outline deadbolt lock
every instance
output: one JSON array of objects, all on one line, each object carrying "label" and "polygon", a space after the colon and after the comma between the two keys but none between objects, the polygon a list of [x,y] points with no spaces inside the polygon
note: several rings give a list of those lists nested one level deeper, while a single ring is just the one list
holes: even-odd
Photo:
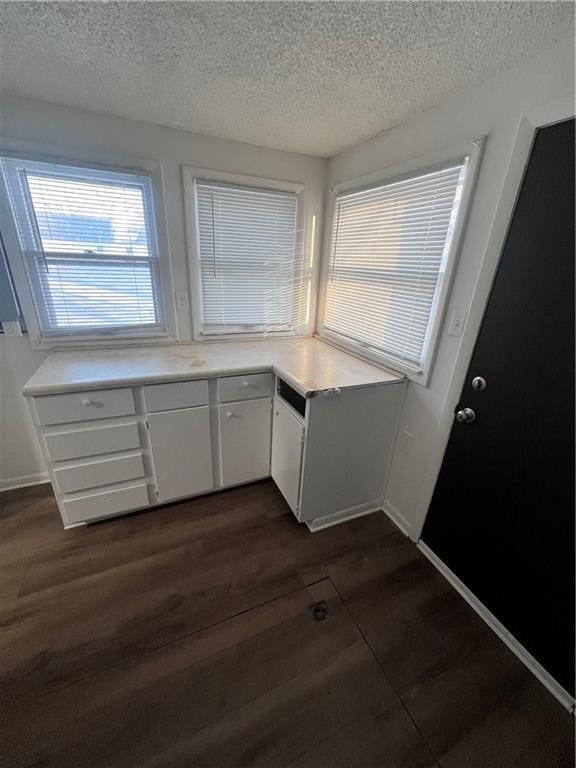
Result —
[{"label": "deadbolt lock", "polygon": [[472,379],[472,388],[476,391],[484,391],[487,387],[487,383],[484,377],[480,376],[477,376]]}]

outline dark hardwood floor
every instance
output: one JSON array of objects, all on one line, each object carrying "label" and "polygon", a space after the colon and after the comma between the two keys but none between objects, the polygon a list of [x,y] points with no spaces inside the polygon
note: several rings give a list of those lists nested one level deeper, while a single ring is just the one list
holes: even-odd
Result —
[{"label": "dark hardwood floor", "polygon": [[[48,485],[0,494],[0,763],[3,767],[176,768],[266,767],[272,768],[573,768],[573,719],[506,648],[412,544],[380,513],[313,534],[296,523],[272,482],[265,482],[65,532]],[[309,609],[324,602],[328,611],[323,621]]]}]

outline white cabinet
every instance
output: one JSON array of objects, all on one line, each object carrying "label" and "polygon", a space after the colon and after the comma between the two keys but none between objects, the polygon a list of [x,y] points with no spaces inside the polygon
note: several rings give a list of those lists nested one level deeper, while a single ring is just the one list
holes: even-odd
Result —
[{"label": "white cabinet", "polygon": [[274,403],[271,475],[298,520],[306,523],[311,530],[316,530],[381,508],[387,470],[396,429],[396,422],[403,393],[403,386],[377,386],[327,390],[305,399],[284,382],[280,382]]},{"label": "white cabinet", "polygon": [[209,407],[199,407],[148,414],[149,434],[159,502],[190,496],[212,489],[214,485]]},{"label": "white cabinet", "polygon": [[396,424],[403,393],[403,386],[373,386],[321,393],[307,400],[306,419],[306,437],[298,519],[314,529],[381,508],[387,471],[396,430]]},{"label": "white cabinet", "polygon": [[307,397],[271,373],[254,372],[241,375],[198,379],[46,395],[34,397],[32,411],[64,524],[70,526],[271,476],[297,519],[314,530],[381,508],[387,473],[404,386],[401,382],[309,392]]},{"label": "white cabinet", "polygon": [[270,398],[241,402],[229,403],[218,406],[219,422],[221,469],[221,482],[224,487],[270,476],[271,406]]},{"label": "white cabinet", "polygon": [[274,400],[274,411],[272,440],[271,473],[273,479],[294,513],[298,515],[298,507],[302,461],[304,430],[302,419],[277,395]]}]

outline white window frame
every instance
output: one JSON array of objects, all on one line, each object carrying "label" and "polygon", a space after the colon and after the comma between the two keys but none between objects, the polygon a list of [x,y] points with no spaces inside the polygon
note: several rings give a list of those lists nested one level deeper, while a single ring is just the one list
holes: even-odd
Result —
[{"label": "white window frame", "polygon": [[[193,340],[207,342],[303,336],[310,336],[314,328],[314,292],[316,285],[312,255],[309,249],[313,246],[306,232],[307,212],[306,188],[304,184],[189,166],[182,166],[182,173],[184,189],[185,215],[189,268]],[[202,295],[200,255],[199,251],[197,209],[194,183],[196,179],[208,182],[213,182],[273,191],[294,193],[297,198],[297,230],[301,232],[300,236],[305,259],[310,263],[310,308],[308,322],[297,329],[286,331],[256,330],[252,332],[234,332],[218,334],[202,334]]]},{"label": "white window frame", "polygon": [[46,335],[42,334],[22,256],[20,243],[5,184],[0,179],[0,226],[4,236],[5,248],[32,348],[50,350],[89,347],[106,347],[163,343],[172,343],[176,336],[175,316],[163,190],[163,176],[161,163],[155,160],[109,156],[98,160],[91,156],[62,156],[58,151],[46,146],[0,138],[0,155],[16,159],[66,165],[71,167],[149,176],[151,182],[154,223],[157,245],[161,288],[164,305],[165,330],[129,331],[78,334]]},{"label": "white window frame", "polygon": [[[328,189],[324,235],[324,244],[320,282],[318,320],[316,334],[319,338],[372,363],[402,372],[411,380],[424,386],[428,385],[432,372],[434,360],[461,245],[484,144],[484,136],[433,154],[389,167],[368,175],[347,180],[334,185]],[[336,211],[337,199],[340,194],[364,190],[434,171],[451,162],[457,162],[469,158],[458,211],[443,270],[440,274],[438,286],[431,313],[431,321],[426,337],[421,367],[417,367],[401,362],[396,358],[383,352],[369,349],[363,344],[345,338],[324,327],[324,322],[332,245],[334,216]]]}]

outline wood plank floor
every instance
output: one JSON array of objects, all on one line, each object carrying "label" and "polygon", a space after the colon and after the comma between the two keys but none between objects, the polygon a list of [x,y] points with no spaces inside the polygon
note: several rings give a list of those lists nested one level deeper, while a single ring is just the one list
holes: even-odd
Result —
[{"label": "wood plank floor", "polygon": [[[264,482],[95,525],[63,531],[49,485],[0,494],[0,762],[3,767],[176,768],[264,767],[274,768],[573,768],[573,719],[486,626],[414,546],[380,513],[313,534],[296,523],[272,482]],[[310,607],[323,601],[328,617],[318,622]]]}]

